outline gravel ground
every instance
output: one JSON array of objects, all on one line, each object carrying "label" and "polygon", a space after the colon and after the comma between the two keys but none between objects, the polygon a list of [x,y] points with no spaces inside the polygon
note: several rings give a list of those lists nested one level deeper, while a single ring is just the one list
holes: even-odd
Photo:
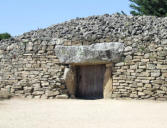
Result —
[{"label": "gravel ground", "polygon": [[35,99],[13,99],[9,100],[0,101],[0,128],[167,128],[167,102],[146,101],[124,100],[49,100],[41,99],[43,100]]}]

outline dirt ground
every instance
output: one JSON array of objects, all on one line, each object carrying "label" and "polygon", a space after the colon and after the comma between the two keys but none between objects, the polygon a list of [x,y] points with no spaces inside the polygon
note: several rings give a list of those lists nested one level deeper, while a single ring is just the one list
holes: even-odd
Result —
[{"label": "dirt ground", "polygon": [[12,99],[8,100],[0,101],[0,128],[167,128],[167,102],[146,101],[124,100],[49,100],[41,99],[43,100],[35,99]]}]

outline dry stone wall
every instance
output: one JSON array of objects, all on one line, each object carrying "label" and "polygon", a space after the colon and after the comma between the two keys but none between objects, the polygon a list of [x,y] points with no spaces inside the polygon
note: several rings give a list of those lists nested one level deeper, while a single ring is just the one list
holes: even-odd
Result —
[{"label": "dry stone wall", "polygon": [[159,18],[150,16],[134,16],[116,15],[118,14],[110,15],[106,14],[101,16],[92,16],[85,18],[79,18],[72,20],[43,29],[29,32],[17,37],[7,40],[2,40],[0,43],[0,90],[6,90],[10,92],[14,95],[19,95],[27,97],[32,97],[59,98],[68,98],[68,91],[64,82],[63,76],[65,67],[69,65],[60,64],[55,54],[55,46],[60,45],[70,46],[73,45],[89,45],[94,43],[115,42],[124,43],[125,47],[122,61],[113,65],[112,74],[113,81],[111,98],[121,98],[144,99],[167,100],[167,17],[163,18]]},{"label": "dry stone wall", "polygon": [[67,91],[66,87],[65,86],[63,78],[63,74],[65,66],[58,63],[58,59],[57,58],[54,54],[54,45],[49,44],[41,45],[39,47],[38,43],[42,43],[45,41],[37,40],[28,40],[23,39],[20,41],[14,41],[8,40],[9,44],[5,44],[8,41],[2,42],[1,47],[0,68],[1,66],[0,73],[0,85],[1,91],[7,91],[11,92],[11,94],[25,97],[36,98],[62,98],[60,97],[68,98]]},{"label": "dry stone wall", "polygon": [[124,61],[119,63],[115,64],[113,75],[113,93],[112,97],[115,98],[122,98],[145,99],[146,99],[167,100],[167,40],[163,40],[156,44],[153,42],[148,43],[148,45],[143,46],[139,46],[137,50],[133,52],[133,48],[134,49],[132,45],[126,47],[124,51],[125,58]]}]

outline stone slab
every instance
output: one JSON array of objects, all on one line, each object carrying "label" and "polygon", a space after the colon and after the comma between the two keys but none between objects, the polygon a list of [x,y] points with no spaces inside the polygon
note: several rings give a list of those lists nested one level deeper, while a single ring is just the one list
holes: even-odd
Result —
[{"label": "stone slab", "polygon": [[115,42],[112,42],[108,43],[98,43],[90,45],[78,46],[67,46],[57,45],[55,48],[55,53],[61,63],[70,64],[101,64],[113,62],[117,62],[121,59],[124,49],[124,45],[123,43]]}]

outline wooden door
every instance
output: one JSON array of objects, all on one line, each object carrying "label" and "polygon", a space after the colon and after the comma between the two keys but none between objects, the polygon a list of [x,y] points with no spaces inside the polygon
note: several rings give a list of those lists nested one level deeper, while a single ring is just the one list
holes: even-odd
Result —
[{"label": "wooden door", "polygon": [[98,99],[103,98],[103,84],[105,69],[105,65],[92,65],[88,66],[78,66],[76,72],[77,70],[77,82],[76,97],[86,99]]}]

